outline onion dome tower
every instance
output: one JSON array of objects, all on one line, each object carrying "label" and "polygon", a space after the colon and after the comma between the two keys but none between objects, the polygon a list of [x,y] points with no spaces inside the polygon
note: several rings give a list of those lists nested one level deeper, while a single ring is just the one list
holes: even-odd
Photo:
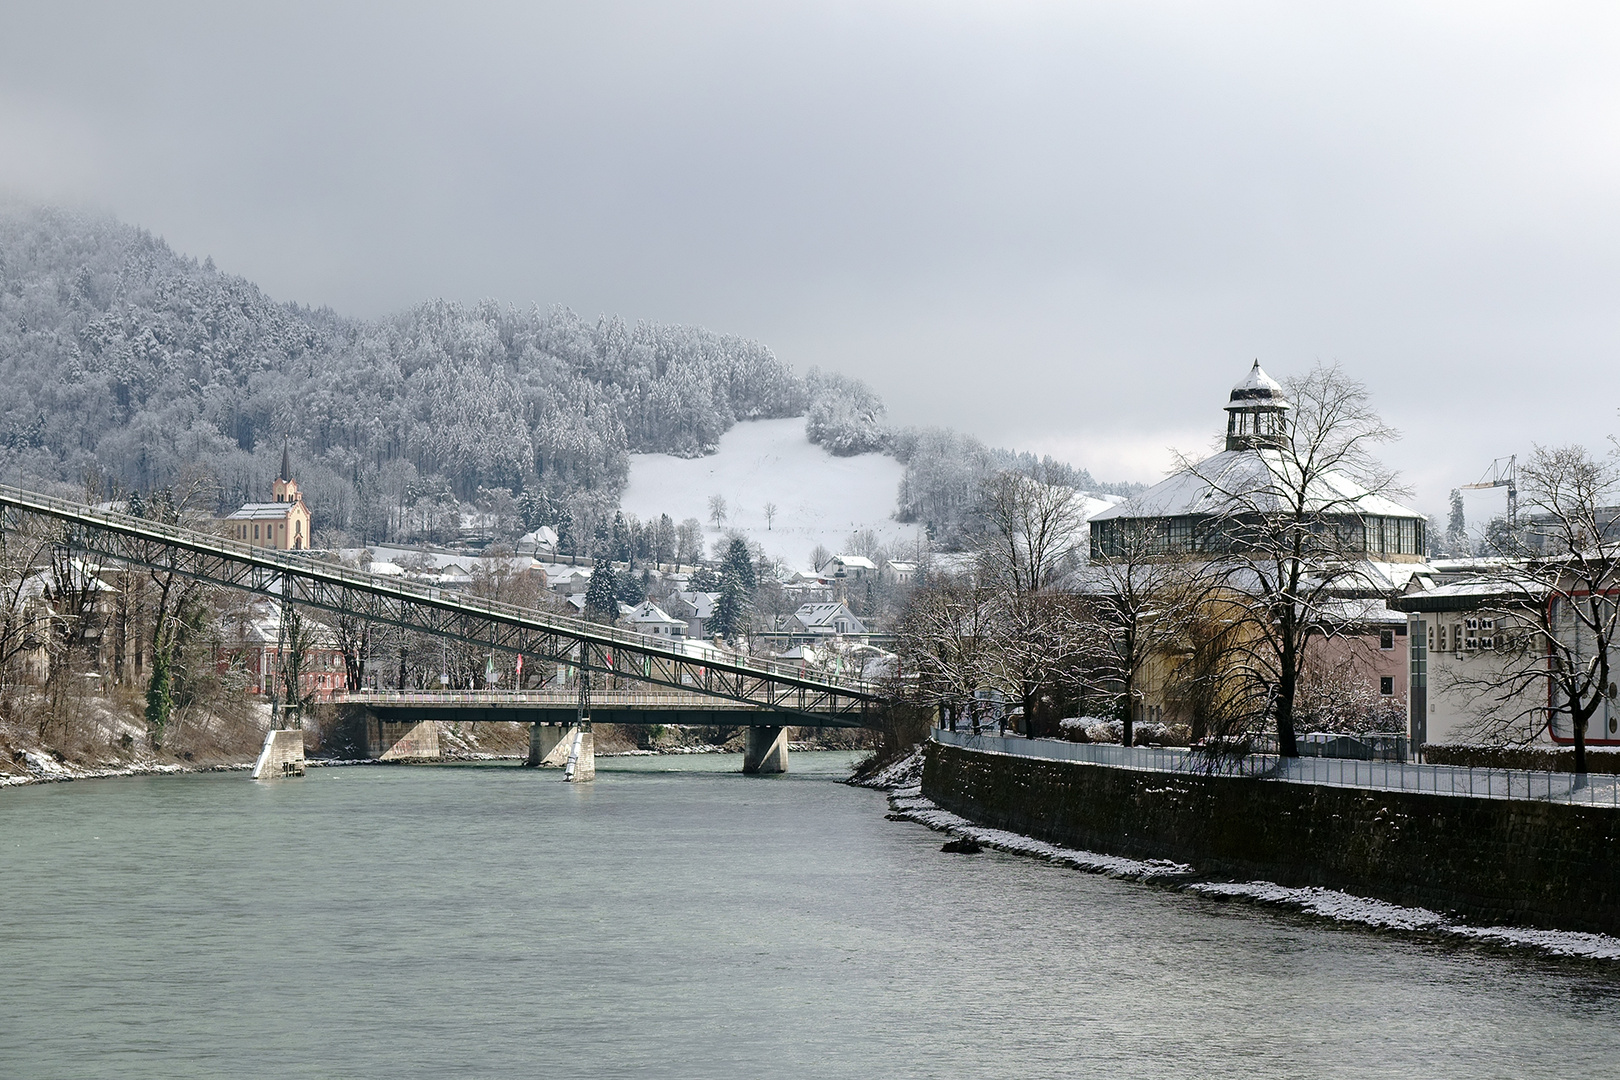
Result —
[{"label": "onion dome tower", "polygon": [[1248,375],[1232,389],[1226,409],[1228,413],[1227,450],[1234,451],[1282,447],[1287,439],[1287,413],[1292,407],[1279,383],[1264,372],[1256,359]]}]

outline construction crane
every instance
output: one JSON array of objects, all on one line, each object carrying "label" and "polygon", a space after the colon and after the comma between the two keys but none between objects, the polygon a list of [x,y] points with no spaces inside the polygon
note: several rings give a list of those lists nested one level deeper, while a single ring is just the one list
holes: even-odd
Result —
[{"label": "construction crane", "polygon": [[1507,517],[1510,525],[1517,525],[1517,501],[1518,497],[1516,459],[1515,455],[1505,459],[1495,459],[1487,472],[1480,482],[1461,486],[1461,490],[1488,489],[1505,487],[1507,495]]}]

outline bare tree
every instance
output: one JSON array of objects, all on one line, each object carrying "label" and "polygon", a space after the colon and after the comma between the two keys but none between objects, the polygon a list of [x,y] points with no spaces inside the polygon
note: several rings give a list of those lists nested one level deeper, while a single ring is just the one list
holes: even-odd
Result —
[{"label": "bare tree", "polygon": [[695,517],[682,520],[676,531],[677,547],[675,559],[678,564],[692,564],[701,559],[703,550],[703,532],[701,523]]},{"label": "bare tree", "polygon": [[1085,599],[1085,619],[1091,632],[1083,634],[1082,641],[1088,645],[1085,668],[1086,689],[1112,696],[1117,702],[1124,746],[1132,746],[1134,721],[1145,700],[1145,673],[1150,663],[1182,647],[1187,622],[1200,606],[1206,580],[1185,554],[1166,550],[1152,526],[1126,521],[1116,531],[1107,551],[1094,554],[1087,569],[1078,576],[1077,590]]},{"label": "bare tree", "polygon": [[908,697],[923,707],[940,710],[954,731],[959,718],[968,717],[976,734],[981,720],[973,705],[978,691],[991,686],[991,592],[972,574],[952,578],[938,577],[912,592],[898,622],[898,644],[904,670],[915,676],[904,686]]},{"label": "bare tree", "polygon": [[1383,527],[1386,513],[1406,514],[1388,500],[1399,492],[1394,475],[1374,457],[1374,448],[1399,436],[1369,405],[1365,387],[1335,366],[1317,365],[1308,375],[1285,383],[1293,417],[1258,450],[1217,455],[1202,463],[1180,462],[1183,469],[1207,486],[1211,516],[1198,542],[1211,556],[1211,580],[1233,599],[1231,619],[1243,628],[1231,637],[1235,651],[1228,677],[1255,683],[1254,691],[1269,700],[1280,755],[1297,756],[1294,709],[1311,639],[1341,633],[1338,598],[1361,583],[1372,531]]},{"label": "bare tree", "polygon": [[1469,651],[1493,648],[1493,662],[1462,665],[1450,672],[1442,686],[1471,697],[1478,733],[1493,740],[1524,741],[1568,723],[1577,773],[1585,773],[1587,727],[1605,704],[1620,712],[1616,681],[1620,658],[1620,464],[1614,453],[1598,459],[1582,446],[1536,448],[1518,474],[1522,526],[1493,538],[1494,558],[1481,575],[1489,601],[1476,616],[1493,620],[1488,637],[1477,627]]},{"label": "bare tree", "polygon": [[8,687],[16,678],[15,668],[22,655],[44,645],[45,635],[39,624],[39,610],[30,603],[30,591],[37,583],[36,573],[49,559],[57,531],[38,518],[5,511],[0,518],[0,676]]},{"label": "bare tree", "polygon": [[1078,619],[1074,598],[1058,586],[1078,565],[1082,518],[1073,488],[1043,483],[1024,474],[1005,471],[991,478],[984,487],[984,510],[990,527],[978,551],[979,572],[995,596],[992,646],[1001,690],[1022,704],[1026,736],[1033,737],[1036,708],[1043,688],[1058,675],[1059,669],[1076,658]]},{"label": "bare tree", "polygon": [[778,509],[774,502],[768,502],[763,506],[763,511],[767,524],[768,531],[773,528]]},{"label": "bare tree", "polygon": [[708,500],[709,517],[712,523],[717,530],[721,528],[727,520],[728,514],[727,502],[723,496],[717,493],[710,496]]}]

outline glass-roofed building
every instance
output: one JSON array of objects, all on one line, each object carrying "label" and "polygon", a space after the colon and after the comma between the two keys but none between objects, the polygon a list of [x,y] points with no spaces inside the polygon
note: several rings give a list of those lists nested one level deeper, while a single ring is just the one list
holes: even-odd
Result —
[{"label": "glass-roofed building", "polygon": [[[1246,519],[1289,512],[1285,494],[1299,486],[1288,481],[1295,460],[1288,451],[1292,406],[1279,383],[1264,373],[1257,360],[1245,378],[1232,389],[1228,402],[1225,450],[1177,472],[1136,497],[1098,513],[1089,521],[1092,559],[1125,556],[1139,538],[1149,554],[1221,554],[1241,545]],[[1426,516],[1370,491],[1345,474],[1328,471],[1308,485],[1306,513],[1314,517],[1336,553],[1385,564],[1420,563],[1426,554]]]}]

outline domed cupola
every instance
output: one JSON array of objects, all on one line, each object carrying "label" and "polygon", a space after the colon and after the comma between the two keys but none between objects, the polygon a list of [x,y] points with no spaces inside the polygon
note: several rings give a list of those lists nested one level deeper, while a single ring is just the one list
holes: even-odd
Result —
[{"label": "domed cupola", "polygon": [[1292,406],[1286,398],[1280,384],[1265,373],[1256,360],[1247,376],[1232,389],[1226,410],[1228,414],[1227,450],[1241,450],[1282,447],[1287,439],[1287,412]]}]

